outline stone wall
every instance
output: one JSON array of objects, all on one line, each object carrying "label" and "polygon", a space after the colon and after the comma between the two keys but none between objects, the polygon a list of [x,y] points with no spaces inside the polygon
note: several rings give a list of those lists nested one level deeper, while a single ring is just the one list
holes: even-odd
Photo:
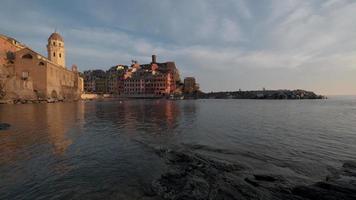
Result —
[{"label": "stone wall", "polygon": [[78,99],[79,97],[77,93],[78,93],[78,82],[77,80],[79,75],[76,73],[63,68],[58,66],[51,63],[47,63],[47,88],[46,92],[48,97],[52,98],[67,99]]},{"label": "stone wall", "polygon": [[23,80],[17,77],[10,73],[8,68],[0,65],[0,99],[1,101],[5,101],[21,99],[33,100],[37,99],[37,96],[33,89],[33,84],[32,80]]},{"label": "stone wall", "polygon": [[29,80],[33,82],[33,90],[35,90],[35,92],[42,92],[46,91],[46,86],[47,76],[46,74],[47,62],[45,62],[44,58],[40,56],[34,52],[29,49],[22,49],[24,50],[17,51],[16,54],[16,58],[13,66],[14,72],[13,77],[14,75],[17,79],[21,79],[26,80],[23,73],[28,73],[28,77],[27,80]]}]

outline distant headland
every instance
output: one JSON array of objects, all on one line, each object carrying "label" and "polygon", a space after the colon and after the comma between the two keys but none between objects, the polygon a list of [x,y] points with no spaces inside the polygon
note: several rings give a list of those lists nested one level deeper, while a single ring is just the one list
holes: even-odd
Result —
[{"label": "distant headland", "polygon": [[239,90],[239,91],[214,92],[206,93],[197,93],[197,98],[208,99],[326,99],[327,97],[322,95],[318,95],[311,91],[307,91],[299,89],[297,90],[287,90],[283,89],[285,90],[263,90],[243,91]]}]

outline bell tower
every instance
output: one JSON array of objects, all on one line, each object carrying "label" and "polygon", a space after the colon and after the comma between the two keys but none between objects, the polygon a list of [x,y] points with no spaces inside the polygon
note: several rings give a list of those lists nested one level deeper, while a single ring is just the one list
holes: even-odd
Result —
[{"label": "bell tower", "polygon": [[65,52],[64,41],[60,34],[57,33],[57,32],[53,32],[48,39],[47,49],[48,53],[48,59],[53,62],[65,68]]}]

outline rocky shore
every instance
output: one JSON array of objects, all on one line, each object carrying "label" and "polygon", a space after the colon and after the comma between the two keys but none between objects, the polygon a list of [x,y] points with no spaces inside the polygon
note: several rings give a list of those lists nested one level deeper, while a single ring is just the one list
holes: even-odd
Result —
[{"label": "rocky shore", "polygon": [[66,100],[64,99],[55,99],[51,98],[49,99],[15,99],[1,100],[0,98],[0,104],[38,104],[51,103],[64,102],[68,102],[79,101],[75,99]]},{"label": "rocky shore", "polygon": [[356,199],[356,162],[351,161],[345,162],[342,168],[332,173],[323,180],[309,185],[295,185],[282,176],[271,174],[253,174],[250,169],[242,164],[238,164],[207,157],[189,150],[181,150],[157,149],[156,152],[166,163],[169,167],[169,170],[161,175],[161,177],[154,181],[151,187],[145,191],[146,199],[183,200],[234,200],[258,200],[263,199],[270,200],[282,200],[286,199],[297,200],[312,200],[316,199],[323,200],[352,200]]},{"label": "rocky shore", "polygon": [[[183,98],[179,97],[172,98],[176,100],[181,99],[326,99],[327,97],[320,95],[318,95],[313,92],[306,91],[302,90],[270,90],[266,91],[248,91],[226,92],[218,92],[204,93],[200,92],[195,94],[187,95],[186,94]],[[39,98],[2,98],[0,95],[0,104],[17,104],[40,103],[51,103],[67,101],[75,101],[78,99],[73,99],[69,100],[61,99],[47,98],[49,99]],[[108,95],[88,94],[82,94],[80,99],[85,100],[92,100],[110,98],[118,98],[122,99],[122,97],[116,97],[112,95],[106,94]]]}]

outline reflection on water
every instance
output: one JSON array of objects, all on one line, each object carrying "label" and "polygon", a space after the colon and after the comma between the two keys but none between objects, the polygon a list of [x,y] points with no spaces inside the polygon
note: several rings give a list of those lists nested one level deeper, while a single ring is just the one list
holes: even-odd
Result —
[{"label": "reflection on water", "polygon": [[[141,142],[147,139],[139,136],[143,134],[158,135],[170,132],[177,128],[181,112],[179,107],[175,101],[162,101],[158,100],[138,101],[134,101],[58,103],[54,104],[0,105],[0,121],[12,124],[9,130],[1,131],[0,140],[0,171],[1,175],[0,186],[0,199],[26,198],[31,199],[42,198],[56,194],[59,189],[61,198],[66,197],[74,198],[97,195],[104,199],[122,197],[130,197],[140,195],[136,190],[142,185],[148,184],[159,175],[160,171],[164,167],[159,159],[146,149],[142,149]],[[145,174],[147,170],[152,171],[149,175]],[[73,191],[78,191],[74,196]]]},{"label": "reflection on water", "polygon": [[325,176],[330,168],[339,166],[346,160],[356,159],[356,128],[354,124],[356,117],[355,113],[356,101],[352,100],[306,101],[261,101],[227,100],[172,101],[158,100],[130,100],[126,101],[79,102],[51,104],[6,105],[0,105],[0,122],[8,123],[12,126],[7,130],[0,131],[0,199],[88,199],[137,199],[143,195],[144,188],[160,176],[167,166],[154,152],[151,147],[184,148],[234,162],[244,163],[255,170],[274,172],[290,177],[297,177],[305,181],[316,181]]},{"label": "reflection on water", "polygon": [[[49,142],[53,145],[53,153],[58,156],[63,156],[68,148],[72,143],[72,139],[67,136],[68,129],[69,129],[76,123],[80,123],[83,118],[83,105],[75,105],[79,107],[71,107],[55,106],[48,108],[47,106],[46,112],[42,119],[47,121],[48,131]],[[74,113],[69,115],[65,113]]]},{"label": "reflection on water", "polygon": [[[20,152],[19,149],[31,147],[33,148],[40,143],[41,146],[44,143],[51,144],[53,153],[58,156],[63,155],[68,147],[72,142],[70,138],[67,135],[69,129],[75,125],[79,125],[83,123],[84,109],[84,104],[48,104],[40,105],[35,104],[31,105],[11,105],[7,107],[1,107],[1,120],[6,121],[12,125],[11,129],[1,134],[9,136],[8,140],[11,142],[0,146],[2,152],[7,150],[11,154]],[[47,134],[39,134],[44,131]]]}]

